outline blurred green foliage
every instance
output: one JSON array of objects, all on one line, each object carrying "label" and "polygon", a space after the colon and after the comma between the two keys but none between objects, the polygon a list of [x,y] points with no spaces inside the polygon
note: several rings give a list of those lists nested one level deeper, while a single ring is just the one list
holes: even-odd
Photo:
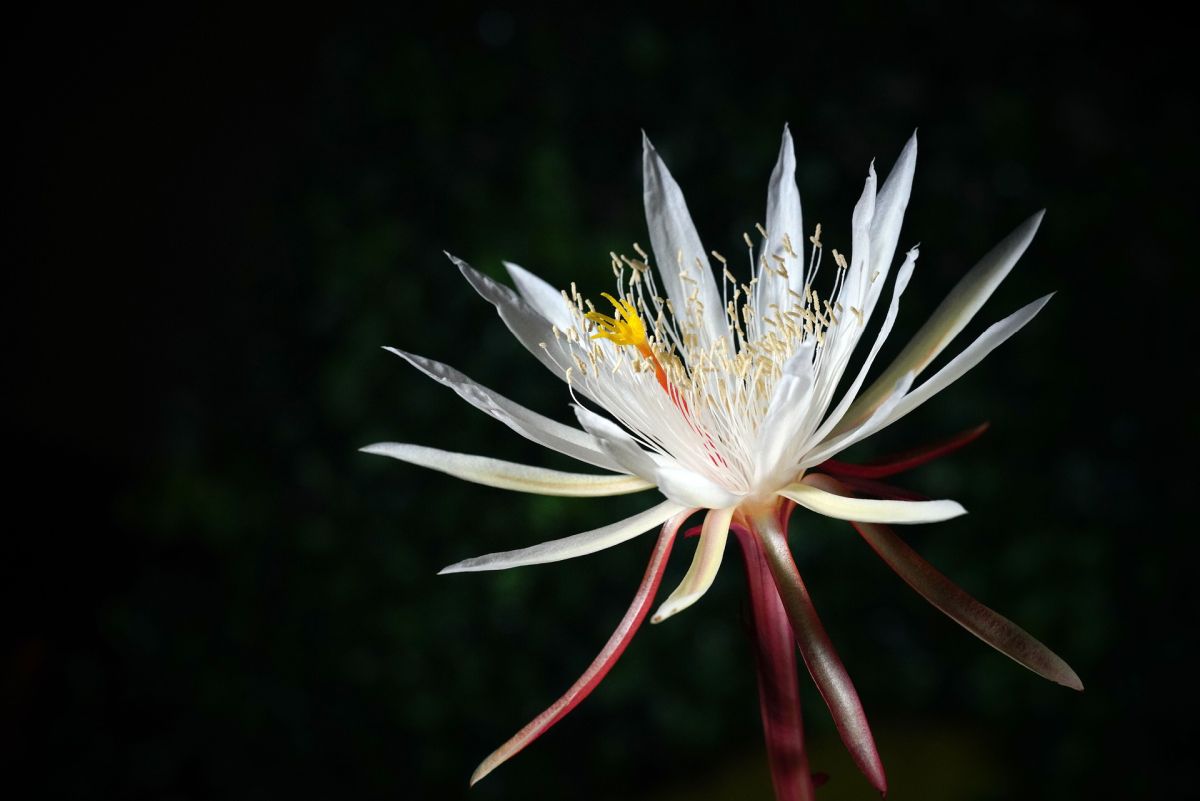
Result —
[{"label": "blurred green foliage", "polygon": [[[921,126],[921,155],[902,245],[922,243],[921,259],[888,351],[893,355],[973,260],[1038,207],[1051,210],[1031,251],[980,316],[986,324],[1049,290],[1060,293],[1035,323],[946,394],[861,449],[864,456],[936,438],[989,418],[993,431],[969,450],[911,477],[915,490],[961,500],[974,515],[904,533],[934,564],[1067,657],[1089,688],[1080,696],[1041,681],[960,631],[893,577],[847,527],[798,513],[792,533],[797,559],[876,728],[896,799],[1169,797],[1187,756],[1151,735],[1147,696],[1183,677],[1191,645],[1169,636],[1166,593],[1181,575],[1179,555],[1143,513],[1152,491],[1136,450],[1159,425],[1146,384],[1172,378],[1145,360],[1177,324],[1145,307],[1185,291],[1173,266],[1191,240],[1181,164],[1194,170],[1195,96],[1148,32],[1126,27],[1119,52],[1097,43],[1128,22],[1077,8],[1018,2],[975,13],[939,2],[906,12],[857,1],[782,16],[627,13],[557,17],[500,8],[445,10],[423,20],[402,9],[332,8],[325,16],[179,9],[56,23],[35,16],[13,34],[25,162],[18,172],[24,269],[13,292],[22,310],[14,441],[29,473],[16,490],[51,519],[13,539],[5,750],[47,796],[137,798],[464,797],[472,766],[567,687],[607,638],[640,578],[648,539],[568,564],[436,578],[437,568],[461,558],[583,531],[640,508],[639,497],[597,502],[528,497],[474,486],[355,451],[374,440],[408,441],[561,468],[567,461],[523,441],[380,349],[389,344],[446,361],[531,408],[566,420],[568,396],[518,345],[440,253],[445,248],[498,278],[505,258],[592,294],[608,286],[607,252],[647,242],[640,203],[639,128],[649,132],[683,186],[707,246],[729,252],[760,216],[783,122],[793,127],[806,223],[823,222],[826,242],[848,245],[849,214],[871,157],[884,172],[914,126]],[[735,554],[711,593],[684,616],[644,630],[595,695],[550,734],[472,791],[471,798],[769,798]],[[815,767],[834,775],[820,798],[868,798],[811,686],[804,684]],[[1159,509],[1183,500],[1182,479],[1156,475]],[[666,583],[682,575],[692,543],[680,545]]]}]

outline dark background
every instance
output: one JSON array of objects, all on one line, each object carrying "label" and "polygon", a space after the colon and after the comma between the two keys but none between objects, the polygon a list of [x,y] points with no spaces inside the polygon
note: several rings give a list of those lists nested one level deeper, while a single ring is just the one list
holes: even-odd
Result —
[{"label": "dark background", "polygon": [[[1050,209],[1035,244],[962,340],[1047,290],[1059,294],[1033,324],[945,394],[859,451],[864,456],[938,437],[989,418],[994,429],[971,449],[911,476],[909,487],[962,500],[972,516],[904,533],[934,564],[1067,657],[1088,686],[1082,696],[1042,681],[962,632],[894,578],[845,526],[798,514],[791,535],[802,571],[865,701],[897,799],[1178,798],[1192,765],[1194,613],[1182,585],[1197,547],[1178,510],[1194,476],[1196,100],[1182,24],[1142,4],[1117,16],[1044,3],[884,5],[852,1],[778,12],[626,10],[551,16],[500,6],[430,13],[335,4],[319,13],[173,6],[76,13],[57,7],[12,17],[5,26],[6,188],[7,506],[2,682],[3,783],[33,782],[39,796],[82,798],[463,798],[473,765],[567,687],[604,641],[635,590],[649,538],[575,562],[494,574],[435,577],[454,560],[590,529],[640,507],[645,499],[555,500],[504,493],[355,452],[360,445],[389,438],[566,468],[378,348],[387,343],[444,360],[535,409],[567,420],[567,399],[442,257],[445,248],[498,277],[502,257],[593,294],[608,285],[608,252],[647,242],[640,201],[640,128],[650,133],[682,185],[707,246],[730,253],[762,213],[783,122],[795,134],[806,223],[824,222],[826,243],[848,247],[848,218],[870,158],[885,172],[914,126],[921,129],[921,154],[901,247],[922,242],[922,256],[887,354],[894,354],[973,260],[1037,208]],[[684,615],[643,631],[602,687],[563,724],[471,792],[471,798],[769,798],[737,558],[732,552],[712,593]],[[805,677],[814,766],[834,776],[820,798],[870,798]],[[690,543],[679,546],[667,584],[684,571]]]}]

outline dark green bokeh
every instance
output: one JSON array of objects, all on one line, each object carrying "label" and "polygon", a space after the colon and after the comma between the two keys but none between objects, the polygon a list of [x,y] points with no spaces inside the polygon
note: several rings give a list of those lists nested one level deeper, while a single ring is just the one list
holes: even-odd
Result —
[{"label": "dark green bokeh", "polygon": [[[525,442],[379,349],[387,343],[444,360],[534,409],[567,419],[567,393],[523,351],[440,253],[445,248],[498,277],[502,258],[592,293],[608,286],[607,252],[647,242],[640,203],[639,128],[649,132],[681,182],[707,246],[730,253],[761,214],[783,122],[792,124],[806,223],[823,222],[827,244],[848,246],[849,215],[871,157],[886,171],[914,126],[921,126],[921,157],[901,245],[923,247],[887,357],[976,258],[1032,211],[1050,208],[1039,238],[967,335],[1049,290],[1060,294],[1031,326],[942,396],[861,450],[867,456],[992,420],[993,431],[968,451],[911,476],[910,487],[963,501],[971,517],[904,533],[934,564],[1067,657],[1089,688],[1081,696],[1042,681],[978,642],[912,595],[846,527],[799,513],[792,527],[795,554],[875,725],[895,799],[1171,797],[1192,758],[1152,720],[1156,705],[1189,715],[1193,696],[1166,697],[1191,674],[1192,625],[1178,622],[1183,569],[1196,549],[1172,514],[1191,471],[1141,450],[1169,427],[1179,450],[1194,446],[1194,407],[1174,385],[1195,360],[1172,341],[1189,328],[1196,99],[1171,32],[1074,8],[1022,2],[968,14],[952,3],[908,14],[854,2],[778,16],[674,16],[639,11],[569,20],[490,7],[417,20],[409,12],[337,8],[320,17],[175,9],[66,20],[38,14],[13,26],[6,55],[16,133],[9,327],[16,517],[9,529],[3,712],[4,755],[47,796],[140,798],[463,797],[474,764],[568,686],[608,636],[640,578],[649,539],[568,564],[438,579],[436,569],[460,558],[575,533],[641,507],[643,498],[572,502],[502,493],[356,452],[360,445],[390,438],[563,468],[567,461]],[[769,798],[737,557],[732,553],[713,592],[684,615],[643,632],[598,692],[553,732],[471,792],[471,798]],[[805,678],[814,766],[834,775],[821,799],[870,798]],[[666,582],[682,574],[691,543],[680,545]]]}]

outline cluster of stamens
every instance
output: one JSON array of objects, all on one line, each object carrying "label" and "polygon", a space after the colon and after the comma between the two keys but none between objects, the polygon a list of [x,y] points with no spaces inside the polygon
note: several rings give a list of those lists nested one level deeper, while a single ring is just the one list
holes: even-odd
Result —
[{"label": "cluster of stamens", "polygon": [[[788,234],[782,235],[778,252],[755,257],[753,240],[744,234],[753,275],[748,283],[738,283],[721,253],[711,252],[722,268],[722,296],[729,333],[706,344],[699,334],[704,308],[695,287],[681,311],[657,293],[647,254],[635,243],[636,258],[610,253],[617,294],[601,293],[613,308],[612,314],[603,313],[579,293],[574,284],[562,295],[576,310],[574,327],[552,329],[561,354],[556,358],[573,389],[602,402],[648,449],[667,454],[703,473],[717,469],[722,483],[747,483],[754,469],[748,449],[767,410],[784,365],[802,346],[811,346],[814,371],[819,369],[827,334],[843,320],[847,311],[836,301],[849,265],[841,252],[832,251],[837,271],[829,298],[822,298],[812,284],[820,267],[823,248],[819,224],[810,238],[811,256],[804,266]],[[756,296],[774,281],[774,295],[783,301],[762,307]],[[790,288],[792,271],[804,269],[801,291]],[[849,313],[861,326],[863,313],[851,306]],[[679,274],[685,286],[695,282],[682,269]],[[570,364],[561,364],[563,352],[570,354]],[[759,224],[758,232],[766,242],[768,233]],[[647,384],[648,374],[654,374],[655,383]]]}]

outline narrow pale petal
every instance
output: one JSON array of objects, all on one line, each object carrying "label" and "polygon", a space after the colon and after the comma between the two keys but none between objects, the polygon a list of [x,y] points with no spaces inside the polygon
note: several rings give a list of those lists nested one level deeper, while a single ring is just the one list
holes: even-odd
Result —
[{"label": "narrow pale petal", "polygon": [[813,801],[813,785],[804,740],[796,659],[796,638],[757,537],[741,528],[737,533],[744,557],[753,629],[761,716],[776,801]]},{"label": "narrow pale petal", "polygon": [[[551,322],[527,301],[511,289],[497,282],[456,257],[446,254],[478,293],[495,307],[499,316],[517,340],[549,370],[561,380],[566,380],[567,369],[574,365],[575,353],[567,341],[554,337]],[[586,387],[581,385],[575,389],[586,396],[591,397]]]},{"label": "narrow pale petal", "polygon": [[378,443],[359,449],[363,452],[385,456],[443,472],[462,479],[489,486],[535,494],[575,497],[601,497],[639,492],[654,487],[651,483],[633,476],[613,474],[604,475],[571,473],[541,468],[479,456],[402,443]]},{"label": "narrow pale petal", "polygon": [[601,528],[517,550],[489,554],[464,560],[442,569],[438,574],[497,570],[564,560],[593,553],[617,545],[642,534],[683,510],[680,505],[670,501],[666,501],[638,514]]},{"label": "narrow pale petal", "polygon": [[800,344],[783,365],[765,415],[759,425],[755,450],[756,471],[755,480],[768,483],[771,477],[769,471],[790,466],[796,460],[785,457],[791,450],[802,447],[804,443],[799,441],[815,426],[817,410],[811,399],[816,386],[813,359],[816,343],[815,338]]},{"label": "narrow pale petal", "polygon": [[858,695],[850,678],[822,624],[788,548],[785,533],[773,509],[756,515],[751,522],[787,613],[803,659],[823,699],[829,708],[840,736],[858,767],[879,793],[886,793],[887,783],[885,773]]},{"label": "narrow pale petal", "polygon": [[607,469],[619,469],[620,465],[605,453],[595,447],[594,441],[587,433],[550,419],[516,403],[471,379],[448,365],[423,357],[388,347],[388,351],[404,359],[427,376],[448,387],[469,403],[534,442],[581,461]]},{"label": "narrow pale petal", "polygon": [[660,492],[669,499],[684,505],[710,509],[734,506],[741,500],[741,496],[734,494],[706,478],[686,469],[672,466],[661,466],[653,473],[653,483],[658,486]]},{"label": "narrow pale petal", "polygon": [[1067,663],[1040,642],[1014,623],[980,603],[928,563],[886,526],[876,524],[853,522],[853,526],[870,546],[895,573],[928,601],[967,630],[994,648],[1042,677],[1075,690],[1082,690],[1083,686],[1078,676]]},{"label": "narrow pale petal", "polygon": [[574,410],[581,425],[593,438],[597,446],[627,471],[652,481],[655,472],[659,466],[651,454],[643,450],[636,440],[617,424],[591,411],[576,403]]},{"label": "narrow pale petal", "polygon": [[[755,297],[757,316],[762,320],[772,315],[771,306],[786,309],[788,305],[788,289],[798,293],[802,292],[807,262],[804,257],[804,244],[806,237],[803,225],[800,195],[795,180],[795,160],[793,142],[789,129],[785,125],[777,162],[770,177],[765,224],[767,235],[760,257],[774,268],[776,257],[783,259],[789,264],[787,277],[778,274],[774,269],[762,270],[760,266],[755,266],[760,283]],[[792,244],[790,252],[785,242]]]},{"label": "narrow pale petal", "polygon": [[835,435],[861,423],[886,396],[889,389],[902,374],[910,372],[920,373],[969,322],[1011,270],[1028,246],[1036,232],[1044,214],[1044,210],[1032,216],[991,250],[955,287],[893,362],[855,402],[834,431]]},{"label": "narrow pale petal", "polygon": [[866,433],[874,433],[899,420],[951,384],[980,362],[993,350],[1019,331],[1035,317],[1051,298],[1052,294],[1037,300],[991,326],[972,343],[930,378],[911,391],[885,415],[865,426]]},{"label": "narrow pale petal", "polygon": [[565,694],[484,760],[474,772],[470,780],[472,786],[524,748],[559,721],[592,692],[621,656],[646,616],[659,586],[678,529],[690,512],[683,512],[665,522],[640,585],[628,610],[603,648],[586,670]]},{"label": "narrow pale petal", "polygon": [[872,285],[863,314],[869,320],[875,304],[892,263],[911,191],[917,156],[917,137],[915,131],[906,144],[878,193],[875,212],[871,226],[871,257],[869,274],[872,278]]},{"label": "narrow pale petal", "polygon": [[[884,320],[873,344],[856,377],[839,402],[811,438],[813,443],[820,443],[834,430],[838,422],[852,404],[879,352],[890,333],[898,316],[900,300],[907,287],[919,256],[919,248],[913,247],[908,253],[896,276],[890,303]],[[844,315],[844,324],[850,324],[852,320]]]},{"label": "narrow pale petal", "polygon": [[734,508],[709,510],[705,518],[700,539],[691,564],[681,583],[659,608],[651,619],[651,623],[659,623],[685,609],[700,599],[711,586],[721,565]]},{"label": "narrow pale petal", "polygon": [[802,469],[807,469],[822,463],[854,444],[869,436],[884,424],[888,417],[904,400],[912,386],[916,374],[908,373],[903,376],[885,399],[860,426],[848,430],[838,435],[831,435],[818,446],[806,451],[798,467]]},{"label": "narrow pale petal", "polygon": [[563,330],[574,327],[575,319],[573,308],[560,291],[533,273],[517,264],[505,261],[503,263],[521,297],[552,324]]},{"label": "narrow pale petal", "polygon": [[952,500],[908,501],[865,499],[844,497],[817,487],[827,477],[811,474],[803,479],[803,483],[791,484],[778,493],[817,513],[842,520],[907,524],[938,522],[953,518],[967,513],[961,505]]},{"label": "narrow pale petal", "polygon": [[720,292],[714,279],[711,267],[679,187],[648,138],[643,135],[643,168],[645,212],[653,250],[661,278],[678,320],[686,327],[691,327],[688,311],[694,297],[703,307],[696,316],[699,328],[695,332],[705,346],[724,339],[732,353],[732,341]]},{"label": "narrow pale petal", "polygon": [[820,464],[821,469],[839,478],[849,477],[867,479],[875,479],[884,478],[914,469],[919,466],[952,453],[978,439],[989,427],[990,423],[986,422],[942,440],[902,452],[879,458],[863,464],[856,464],[829,459]]}]

